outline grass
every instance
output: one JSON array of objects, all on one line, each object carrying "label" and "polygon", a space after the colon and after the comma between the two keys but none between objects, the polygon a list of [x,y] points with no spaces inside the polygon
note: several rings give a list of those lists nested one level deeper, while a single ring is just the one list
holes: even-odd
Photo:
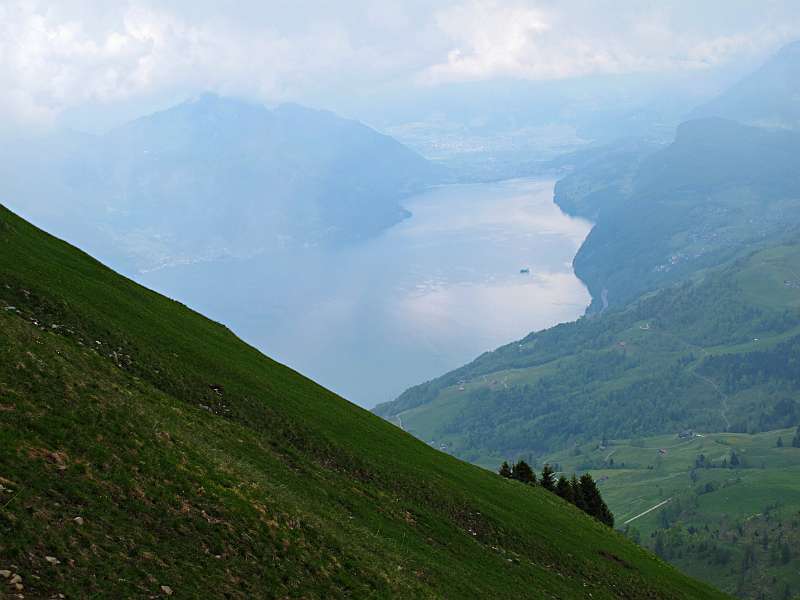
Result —
[{"label": "grass", "polygon": [[[702,495],[703,512],[711,518],[732,513],[749,516],[758,512],[768,503],[778,499],[792,510],[800,510],[800,449],[790,447],[794,428],[754,434],[704,433],[683,441],[675,435],[657,436],[633,440],[614,440],[606,449],[595,448],[577,456],[570,452],[556,453],[546,459],[569,471],[585,464],[605,465],[613,457],[616,469],[592,468],[593,474],[605,480],[600,485],[620,524],[663,500],[691,491],[709,481],[725,482],[736,481],[735,494],[728,488]],[[729,458],[734,450],[747,465],[742,469],[697,469],[697,479],[693,481],[690,474],[700,453],[717,463]],[[636,527],[648,535],[659,527],[659,514],[654,512],[636,520]],[[783,449],[775,447],[779,436],[785,441]]]},{"label": "grass", "polygon": [[548,493],[511,482],[439,452],[245,345],[224,327],[119,276],[87,256],[0,208],[0,567],[21,574],[25,597],[48,598],[60,593],[69,598],[127,597],[328,598],[409,597],[720,598],[724,595],[692,579]]},{"label": "grass", "polygon": [[[681,439],[674,435],[649,437],[635,440],[612,440],[607,447],[584,448],[578,456],[573,452],[557,453],[547,458],[568,472],[591,468],[620,528],[631,527],[646,545],[652,547],[660,534],[673,536],[675,551],[668,557],[684,570],[726,590],[748,598],[781,597],[787,586],[796,593],[800,590],[800,554],[795,550],[786,562],[776,560],[769,554],[777,552],[782,544],[791,544],[796,548],[800,540],[800,448],[790,447],[796,430],[792,428],[754,434],[702,433],[688,439]],[[723,565],[715,563],[712,556],[699,556],[693,550],[704,542],[729,552],[732,557]],[[756,548],[756,565],[743,570],[741,553],[748,544]],[[742,463],[736,468],[722,468],[723,460],[729,464],[734,452]],[[697,467],[700,454],[713,464],[713,468]],[[665,500],[671,501],[662,507],[637,518],[641,514]],[[614,468],[609,468],[609,459],[614,460]],[[781,448],[777,443],[779,438],[784,442]],[[763,539],[766,534],[772,546]]]}]

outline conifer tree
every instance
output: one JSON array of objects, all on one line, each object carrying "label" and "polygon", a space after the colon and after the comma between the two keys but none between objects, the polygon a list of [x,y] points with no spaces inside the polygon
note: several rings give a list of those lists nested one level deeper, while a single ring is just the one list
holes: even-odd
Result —
[{"label": "conifer tree", "polygon": [[784,444],[781,436],[777,439],[776,446],[778,448],[783,448],[784,446]]},{"label": "conifer tree", "polygon": [[570,503],[574,503],[574,496],[572,488],[569,482],[563,475],[559,477],[557,482],[555,486],[555,493],[562,498]]},{"label": "conifer tree", "polygon": [[587,506],[586,501],[584,497],[582,488],[575,474],[574,473],[570,481],[570,488],[571,486],[573,501],[572,499],[573,504],[585,512],[587,510]]},{"label": "conifer tree", "polygon": [[541,476],[540,482],[541,486],[551,492],[555,491],[556,480],[554,471],[549,464],[545,464],[542,471]]},{"label": "conifer tree", "polygon": [[579,483],[586,506],[585,511],[610,527],[613,527],[614,522],[614,518],[603,499],[591,475],[587,473],[580,477]]},{"label": "conifer tree", "polygon": [[800,426],[798,426],[798,428],[792,442],[792,446],[796,448],[800,448]]},{"label": "conifer tree", "polygon": [[534,472],[528,464],[523,460],[521,460],[516,463],[512,469],[512,478],[527,484],[535,484],[536,480]]},{"label": "conifer tree", "polygon": [[510,467],[507,461],[504,461],[501,466],[499,470],[499,475],[505,478],[511,478],[512,474],[511,468]]}]

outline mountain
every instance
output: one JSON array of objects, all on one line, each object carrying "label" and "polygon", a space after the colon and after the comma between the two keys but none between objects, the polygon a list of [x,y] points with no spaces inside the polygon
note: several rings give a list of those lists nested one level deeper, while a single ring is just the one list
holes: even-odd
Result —
[{"label": "mountain", "polygon": [[167,110],[135,120],[100,137],[66,135],[23,144],[23,150],[8,148],[0,191],[21,212],[108,257],[137,269],[150,269],[168,264],[254,254],[313,245],[342,244],[372,236],[409,215],[399,203],[405,196],[436,182],[441,173],[430,163],[395,140],[354,121],[295,105],[283,105],[274,109],[208,94]]},{"label": "mountain", "polygon": [[276,597],[420,597],[723,598],[722,594],[690,579],[546,491],[510,481],[433,450],[397,428],[338,397],[241,342],[223,326],[118,275],[94,260],[0,207],[0,569],[10,571],[0,585],[29,597]]},{"label": "mountain", "polygon": [[606,306],[624,306],[643,293],[679,281],[704,268],[719,265],[756,244],[768,243],[800,224],[800,175],[795,157],[800,153],[800,133],[756,128],[721,119],[698,119],[680,125],[673,143],[651,154],[610,154],[595,167],[577,171],[557,185],[555,202],[569,213],[596,219],[596,224],[573,261],[576,274],[585,282],[594,299],[589,312],[598,312]]},{"label": "mountain", "polygon": [[770,128],[793,129],[800,127],[800,40],[781,48],[779,52],[756,71],[714,99],[692,111],[691,116],[695,118],[704,117],[721,117],[746,123]]},{"label": "mountain", "polygon": [[557,181],[555,188],[555,202],[567,214],[584,218],[596,223],[600,219],[600,215],[622,202],[630,195],[634,176],[643,160],[659,149],[662,145],[645,139],[637,138],[623,138],[612,143],[583,149],[560,157],[550,162],[549,167],[557,172],[569,172]]}]

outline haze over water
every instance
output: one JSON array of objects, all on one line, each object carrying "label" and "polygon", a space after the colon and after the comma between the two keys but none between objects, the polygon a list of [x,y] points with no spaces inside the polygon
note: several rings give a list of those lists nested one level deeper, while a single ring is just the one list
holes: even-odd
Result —
[{"label": "haze over water", "polygon": [[496,183],[441,186],[408,199],[404,204],[414,215],[375,238],[337,251],[310,250],[289,256],[262,255],[252,259],[180,266],[140,275],[137,279],[230,326],[240,336],[266,353],[366,408],[394,398],[410,386],[442,374],[485,352],[536,330],[580,317],[591,298],[572,271],[571,261],[591,227],[590,222],[565,216],[553,202],[553,181],[524,179]]}]

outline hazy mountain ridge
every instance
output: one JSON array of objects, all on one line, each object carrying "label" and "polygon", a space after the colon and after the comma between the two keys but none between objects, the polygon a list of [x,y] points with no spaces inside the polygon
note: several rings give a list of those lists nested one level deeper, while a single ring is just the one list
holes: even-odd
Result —
[{"label": "hazy mountain ridge", "polygon": [[64,136],[66,150],[44,156],[44,145],[34,143],[25,158],[16,157],[1,190],[18,210],[117,261],[130,260],[136,268],[151,268],[167,264],[232,256],[250,256],[256,253],[307,245],[347,243],[374,235],[408,216],[400,203],[402,198],[439,180],[440,170],[400,143],[357,122],[296,105],[283,105],[273,109],[207,94],[170,109],[141,118],[101,136]]},{"label": "hazy mountain ridge", "polygon": [[577,156],[575,171],[557,183],[555,201],[566,213],[591,219],[597,223],[574,260],[575,272],[587,285],[594,298],[588,312],[598,312],[606,306],[623,306],[644,292],[682,279],[699,270],[731,259],[742,246],[781,236],[798,222],[791,207],[800,194],[796,157],[800,142],[795,125],[787,125],[788,113],[800,124],[800,41],[785,46],[761,67],[706,104],[690,112],[690,120],[678,125],[673,142],[659,149],[657,144],[644,140],[626,140],[588,152],[586,157]]},{"label": "hazy mountain ridge", "polygon": [[697,108],[691,113],[691,117],[723,117],[758,126],[781,129],[797,129],[800,125],[800,40],[785,46],[759,69],[711,101]]},{"label": "hazy mountain ridge", "polygon": [[594,147],[567,155],[551,162],[551,167],[555,169],[568,169],[568,174],[562,176],[555,185],[554,201],[565,213],[595,222],[599,220],[601,214],[626,201],[631,192],[635,175],[642,162],[660,147],[658,143],[638,138],[627,138],[611,144]]},{"label": "hazy mountain ridge", "polygon": [[[606,198],[599,198],[602,208],[595,208],[596,225],[577,254],[574,263],[576,273],[587,285],[593,297],[592,311],[603,309],[603,298],[610,306],[623,306],[641,294],[687,277],[698,270],[723,263],[753,244],[768,243],[800,224],[800,179],[794,158],[800,151],[800,134],[787,131],[769,131],[719,119],[701,119],[681,124],[672,144],[642,159],[637,169],[631,173],[631,162],[626,157],[618,169],[627,174],[627,188],[613,187]],[[562,202],[557,188],[556,203]]]}]

